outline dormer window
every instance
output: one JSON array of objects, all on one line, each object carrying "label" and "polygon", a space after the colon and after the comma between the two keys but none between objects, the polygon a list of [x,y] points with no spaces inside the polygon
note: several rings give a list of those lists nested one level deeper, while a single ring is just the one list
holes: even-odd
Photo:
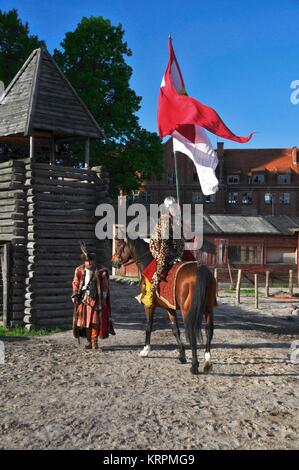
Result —
[{"label": "dormer window", "polygon": [[290,184],[291,182],[291,177],[290,173],[278,173],[277,176],[277,180],[278,184]]},{"label": "dormer window", "polygon": [[240,182],[240,176],[238,175],[232,174],[227,176],[227,184],[239,184]]},{"label": "dormer window", "polygon": [[265,181],[265,177],[264,173],[259,173],[257,174],[253,174],[251,177],[251,183],[254,184],[263,184]]}]

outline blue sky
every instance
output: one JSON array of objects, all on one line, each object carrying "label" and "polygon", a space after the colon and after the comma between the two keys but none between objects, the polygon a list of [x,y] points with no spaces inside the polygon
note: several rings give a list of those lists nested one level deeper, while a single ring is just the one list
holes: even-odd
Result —
[{"label": "blue sky", "polygon": [[[299,0],[250,0],[243,2],[232,0],[203,1],[199,0],[148,0],[52,0],[47,2],[40,0],[1,0],[0,8],[5,11],[16,7],[22,19],[29,22],[30,32],[46,40],[50,52],[59,45],[67,31],[72,31],[83,16],[102,16],[111,20],[113,24],[121,23],[126,32],[125,38],[134,55],[127,60],[133,68],[132,87],[143,99],[139,114],[141,124],[149,130],[156,130],[157,95],[168,57],[167,44],[168,33],[172,32],[174,48],[184,77],[188,93],[202,102],[215,108],[231,130],[238,135],[246,135],[253,131],[258,132],[249,143],[244,145],[225,140],[225,148],[248,147],[286,147],[299,146],[299,105],[293,105],[290,100],[291,90],[290,85],[293,80],[299,80]],[[216,136],[210,135],[213,145],[217,142]]]}]

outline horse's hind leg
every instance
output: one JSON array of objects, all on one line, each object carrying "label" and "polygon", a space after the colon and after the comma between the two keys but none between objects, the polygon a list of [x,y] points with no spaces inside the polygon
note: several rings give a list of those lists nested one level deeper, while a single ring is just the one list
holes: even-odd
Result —
[{"label": "horse's hind leg", "polygon": [[174,335],[177,341],[177,342],[179,349],[179,359],[182,364],[184,364],[187,362],[186,359],[185,348],[181,340],[180,332],[176,310],[167,310],[172,329]]},{"label": "horse's hind leg", "polygon": [[205,315],[206,325],[205,329],[206,333],[206,344],[205,355],[204,372],[206,373],[210,371],[212,369],[211,354],[210,349],[211,351],[211,342],[213,338],[214,327],[213,316],[213,310],[209,311],[207,311]]},{"label": "horse's hind leg", "polygon": [[145,312],[147,321],[146,325],[145,340],[145,345],[143,349],[140,353],[140,356],[145,357],[149,355],[151,348],[150,344],[151,340],[151,335],[153,323],[154,313],[154,306],[150,307],[145,307]]}]

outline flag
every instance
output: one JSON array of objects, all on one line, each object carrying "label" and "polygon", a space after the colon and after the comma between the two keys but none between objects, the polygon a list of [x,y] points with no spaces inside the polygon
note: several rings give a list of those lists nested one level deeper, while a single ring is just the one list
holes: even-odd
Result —
[{"label": "flag", "polygon": [[160,136],[163,137],[170,134],[173,138],[173,147],[174,151],[179,151],[185,154],[191,158],[195,165],[203,194],[207,195],[214,194],[218,189],[218,181],[216,177],[215,172],[218,162],[218,158],[204,129],[205,128],[216,135],[240,142],[246,142],[253,136],[243,137],[239,137],[232,133],[227,127],[216,112],[211,108],[202,104],[193,98],[187,95],[183,77],[172,46],[172,41],[170,37],[169,42],[169,60],[166,71],[163,77],[160,89],[158,108],[158,127]]},{"label": "flag", "polygon": [[167,135],[171,135],[174,130],[178,130],[181,125],[199,125],[211,132],[221,137],[241,143],[247,143],[251,138],[253,133],[246,137],[237,136],[228,128],[214,109],[203,104],[191,97],[187,96],[184,82],[172,45],[172,41],[170,37],[169,42],[169,60],[165,74],[163,78],[160,90],[158,109],[158,127],[160,136],[163,137]]},{"label": "flag", "polygon": [[[185,154],[191,158],[195,165],[202,191],[204,195],[210,195],[216,193],[218,189],[218,180],[215,174],[215,170],[218,164],[218,160],[216,152],[215,152],[205,131],[201,126],[186,126],[186,129],[180,128],[180,132],[176,131],[173,132],[173,151],[177,151]],[[194,131],[194,135],[190,139],[190,130]]]}]

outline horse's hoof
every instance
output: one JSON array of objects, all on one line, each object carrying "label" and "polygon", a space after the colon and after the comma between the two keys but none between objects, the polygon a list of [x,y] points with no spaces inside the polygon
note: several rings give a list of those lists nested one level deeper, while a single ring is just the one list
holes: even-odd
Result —
[{"label": "horse's hoof", "polygon": [[187,361],[186,357],[179,357],[179,360],[181,364],[186,364],[187,362]]},{"label": "horse's hoof", "polygon": [[205,362],[203,370],[204,373],[206,374],[210,372],[212,370],[213,366],[211,362]]},{"label": "horse's hoof", "polygon": [[192,371],[190,372],[194,375],[198,375],[199,374],[199,370],[198,367],[194,367],[192,366],[190,370]]},{"label": "horse's hoof", "polygon": [[149,346],[145,346],[141,352],[140,351],[139,356],[144,357],[148,357],[149,353],[150,353],[151,347]]}]

